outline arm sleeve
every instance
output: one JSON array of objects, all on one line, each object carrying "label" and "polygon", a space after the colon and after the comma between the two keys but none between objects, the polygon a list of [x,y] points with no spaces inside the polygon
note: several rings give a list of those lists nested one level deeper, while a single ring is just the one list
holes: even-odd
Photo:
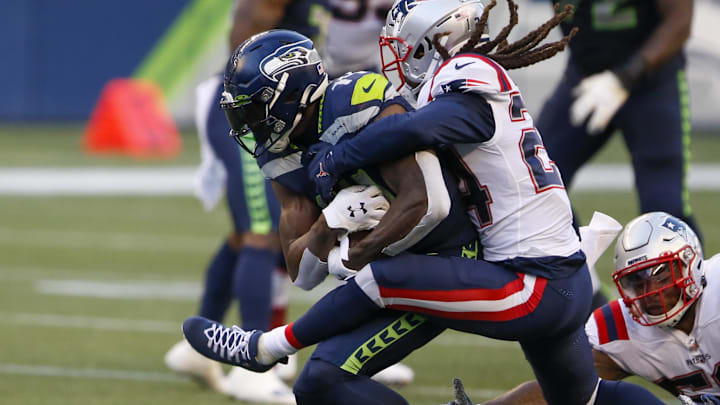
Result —
[{"label": "arm sleeve", "polygon": [[421,240],[449,215],[451,203],[438,158],[434,154],[427,151],[422,151],[415,154],[416,161],[422,172],[425,184],[427,197],[427,209],[426,213],[416,225],[405,237],[385,247],[381,252],[388,255],[394,256],[404,251]]},{"label": "arm sleeve", "polygon": [[491,107],[482,96],[474,94],[449,93],[439,97],[428,105],[416,111],[386,117],[368,126],[352,139],[335,145],[332,150],[336,170],[341,174],[361,167],[374,165],[385,161],[397,159],[415,152],[440,145],[464,143],[479,143],[489,140],[494,135],[495,125]]}]

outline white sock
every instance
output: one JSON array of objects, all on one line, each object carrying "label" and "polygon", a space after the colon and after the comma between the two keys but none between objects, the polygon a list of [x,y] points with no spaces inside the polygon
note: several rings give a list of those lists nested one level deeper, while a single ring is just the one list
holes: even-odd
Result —
[{"label": "white sock", "polygon": [[275,328],[268,332],[262,334],[259,339],[258,344],[258,350],[257,361],[262,364],[266,365],[271,364],[284,357],[296,353],[297,349],[290,344],[285,334],[285,329],[289,326],[287,325]]}]

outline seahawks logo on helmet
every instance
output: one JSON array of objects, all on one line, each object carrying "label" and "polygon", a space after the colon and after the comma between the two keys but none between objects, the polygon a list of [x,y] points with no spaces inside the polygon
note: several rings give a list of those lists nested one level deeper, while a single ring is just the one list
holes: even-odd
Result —
[{"label": "seahawks logo on helmet", "polygon": [[302,45],[310,41],[304,41],[280,47],[273,53],[264,58],[260,65],[260,70],[263,75],[272,80],[278,81],[282,73],[283,73],[298,67],[320,63],[320,59],[319,55],[315,49],[310,49]]}]

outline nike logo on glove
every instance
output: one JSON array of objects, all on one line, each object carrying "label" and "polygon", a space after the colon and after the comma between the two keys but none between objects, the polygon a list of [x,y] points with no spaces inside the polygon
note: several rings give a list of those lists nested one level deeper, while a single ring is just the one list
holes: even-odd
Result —
[{"label": "nike logo on glove", "polygon": [[[378,79],[374,79],[367,87],[364,87],[362,88],[365,93],[367,93],[369,92],[376,81]],[[470,63],[475,63],[473,62],[472,62]]]},{"label": "nike logo on glove", "polygon": [[471,64],[472,64],[476,62],[473,61],[460,65],[456,63],[455,65],[455,69],[458,70],[459,70]]}]

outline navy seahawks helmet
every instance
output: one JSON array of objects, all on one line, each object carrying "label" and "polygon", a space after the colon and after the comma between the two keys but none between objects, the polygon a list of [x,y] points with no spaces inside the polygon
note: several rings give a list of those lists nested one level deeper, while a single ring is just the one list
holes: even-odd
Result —
[{"label": "navy seahawks helmet", "polygon": [[325,72],[319,55],[310,39],[296,32],[287,30],[271,30],[253,36],[240,45],[231,56],[226,67],[224,77],[224,91],[219,105],[225,112],[231,128],[230,135],[236,139],[241,146],[256,158],[266,151],[277,153],[285,149],[290,143],[289,136],[300,121],[307,106],[321,97],[327,87],[329,77]]}]

